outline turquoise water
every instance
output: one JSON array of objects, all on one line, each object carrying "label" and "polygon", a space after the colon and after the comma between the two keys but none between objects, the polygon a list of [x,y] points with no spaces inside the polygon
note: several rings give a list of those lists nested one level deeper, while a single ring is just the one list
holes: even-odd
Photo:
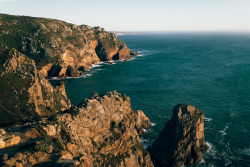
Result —
[{"label": "turquoise water", "polygon": [[95,90],[100,94],[110,91],[116,90],[129,96],[132,102],[132,108],[135,110],[139,109],[143,111],[155,125],[140,138],[145,146],[153,142],[163,127],[166,121],[170,119],[173,107],[179,103],[188,103],[200,109],[210,121],[205,124],[205,135],[206,141],[209,145],[209,149],[205,151],[203,161],[197,166],[249,166],[250,162],[250,72],[250,35],[244,34],[233,34],[169,33],[171,34],[151,35],[129,35],[119,36],[119,38],[126,42],[129,48],[139,51],[140,55],[129,61],[114,62],[113,64],[100,64],[93,68],[88,76],[80,78],[60,80],[65,83],[67,95],[75,106],[85,98],[88,98]]}]

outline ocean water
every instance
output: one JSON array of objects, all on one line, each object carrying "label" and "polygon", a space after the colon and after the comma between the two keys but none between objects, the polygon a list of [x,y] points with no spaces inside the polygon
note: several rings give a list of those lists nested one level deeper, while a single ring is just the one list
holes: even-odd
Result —
[{"label": "ocean water", "polygon": [[65,83],[67,95],[71,99],[72,104],[76,105],[84,99],[89,97],[95,90],[100,94],[110,91],[116,90],[121,93],[124,93],[131,98],[132,104],[132,108],[136,110],[140,109],[149,117],[154,126],[149,129],[141,136],[141,140],[145,146],[150,145],[157,137],[164,125],[171,117],[173,108],[176,104],[183,103],[188,103],[200,109],[209,120],[205,125],[205,139],[210,148],[203,153],[204,157],[202,161],[198,166],[249,166],[250,162],[250,34],[194,33],[168,33],[170,34],[148,35],[128,35],[118,36],[121,40],[125,41],[130,49],[139,51],[140,55],[128,61],[116,61],[111,64],[107,63],[98,64],[91,68],[89,74],[83,77],[59,80]]}]

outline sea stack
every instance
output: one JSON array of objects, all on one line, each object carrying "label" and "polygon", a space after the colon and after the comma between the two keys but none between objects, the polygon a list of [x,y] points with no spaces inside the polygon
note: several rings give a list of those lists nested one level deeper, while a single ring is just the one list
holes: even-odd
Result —
[{"label": "sea stack", "polygon": [[149,149],[150,154],[153,162],[155,166],[180,166],[186,164],[194,164],[198,162],[202,159],[202,151],[206,149],[207,146],[204,140],[204,115],[201,111],[190,105],[184,104],[179,104],[174,107],[173,112],[172,118],[166,123],[164,128],[161,132],[159,136]]}]

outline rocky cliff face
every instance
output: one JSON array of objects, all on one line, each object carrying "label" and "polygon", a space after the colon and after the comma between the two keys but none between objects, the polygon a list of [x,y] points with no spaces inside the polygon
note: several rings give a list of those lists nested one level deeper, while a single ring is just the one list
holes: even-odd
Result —
[{"label": "rocky cliff face", "polygon": [[46,80],[44,78],[40,78],[34,61],[23,54],[14,49],[9,49],[6,47],[0,47],[0,85],[1,89],[0,100],[0,126],[9,125],[7,124],[15,123],[29,119],[39,119],[40,116],[42,116],[70,108],[71,104],[66,95],[64,85],[62,84],[55,87],[52,87],[50,83]]},{"label": "rocky cliff face", "polygon": [[21,16],[15,16],[0,14],[0,43],[10,48],[14,48],[20,52],[35,60],[38,69],[41,77],[55,77],[78,76],[82,74],[94,63],[101,61],[105,61],[127,59],[131,58],[130,51],[124,42],[117,38],[115,34],[106,31],[102,28],[98,27],[92,27],[85,25],[78,26],[76,25],[57,20],[42,18],[37,18]]},{"label": "rocky cliff face", "polygon": [[174,107],[173,111],[173,115],[171,119],[165,124],[165,128],[161,131],[160,135],[149,149],[150,154],[155,166],[180,166],[184,164],[193,164],[199,162],[202,158],[202,151],[207,147],[204,141],[204,116],[199,110],[192,106],[183,104],[184,105],[178,105]]},{"label": "rocky cliff face", "polygon": [[[20,127],[5,129],[6,132],[2,136],[4,142],[0,155],[3,160],[3,165],[10,166],[17,164],[21,164],[24,166],[31,165],[64,166],[62,165],[83,166],[153,166],[149,154],[143,147],[140,142],[138,133],[140,132],[142,127],[149,127],[150,123],[147,117],[139,111],[134,112],[131,108],[130,98],[115,92],[110,92],[106,95],[102,96],[94,96],[92,99],[86,100],[73,109],[62,113],[56,114],[52,117],[45,119],[39,123],[27,125]],[[5,147],[11,134],[17,141],[5,149]],[[12,153],[8,152],[12,148]],[[1,139],[0,146],[1,148]]]}]

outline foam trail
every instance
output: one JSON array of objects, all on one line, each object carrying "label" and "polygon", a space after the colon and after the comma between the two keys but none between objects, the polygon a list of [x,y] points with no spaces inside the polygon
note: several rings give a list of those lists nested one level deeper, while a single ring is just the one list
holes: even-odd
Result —
[{"label": "foam trail", "polygon": [[211,118],[204,117],[204,122],[209,122],[213,119]]},{"label": "foam trail", "polygon": [[156,123],[151,122],[151,126],[154,127],[152,126],[156,126]]},{"label": "foam trail", "polygon": [[227,135],[226,131],[228,128],[228,126],[224,126],[226,127],[222,130],[218,132],[222,133],[220,134],[223,136]]}]

